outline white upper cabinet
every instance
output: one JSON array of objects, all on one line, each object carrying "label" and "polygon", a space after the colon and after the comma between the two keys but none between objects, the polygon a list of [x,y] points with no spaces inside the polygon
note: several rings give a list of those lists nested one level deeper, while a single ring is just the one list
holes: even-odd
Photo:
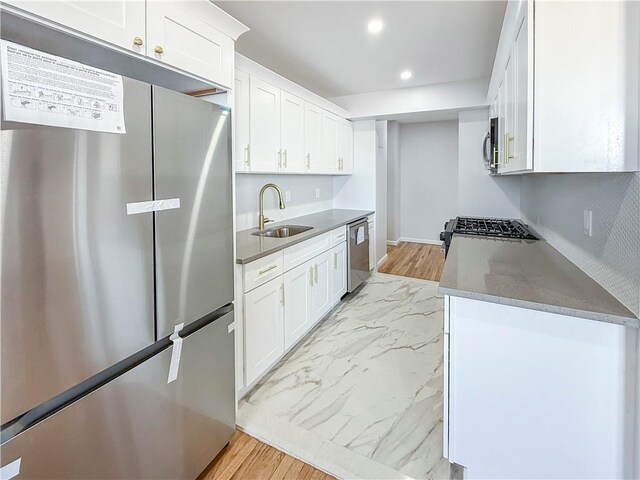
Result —
[{"label": "white upper cabinet", "polygon": [[339,173],[348,174],[353,173],[353,123],[345,119],[340,119],[338,127],[338,158],[339,156],[338,167]]},{"label": "white upper cabinet", "polygon": [[54,1],[14,1],[3,2],[3,7],[32,20],[65,30],[111,48],[115,47],[136,53],[192,75],[227,88],[233,88],[234,42],[240,35],[249,29],[207,0],[172,1],[154,0]]},{"label": "white upper cabinet", "polygon": [[234,109],[232,115],[234,123],[234,154],[237,171],[251,171],[250,141],[249,108],[249,98],[250,94],[249,75],[245,72],[236,69],[233,93],[234,103]]},{"label": "white upper cabinet", "polygon": [[147,15],[148,21],[146,55],[172,66],[207,79],[214,79],[222,85],[230,88],[233,84],[233,70],[234,40],[220,31],[213,25],[215,18],[210,13],[218,7],[209,2],[195,1],[178,2],[174,1],[147,0]]},{"label": "white upper cabinet", "polygon": [[304,140],[305,162],[305,167],[307,172],[320,172],[321,142],[321,125],[322,109],[305,101],[304,126]]},{"label": "white upper cabinet", "polygon": [[638,36],[640,20],[639,2],[553,2],[540,1],[535,4],[535,45],[534,170],[551,172],[632,171],[638,170]]},{"label": "white upper cabinet", "polygon": [[539,1],[508,2],[489,95],[497,94],[501,136],[498,143],[498,173],[551,172],[619,172],[640,170],[638,142],[639,84],[640,2],[603,2]]},{"label": "white upper cabinet", "polygon": [[280,147],[280,127],[281,91],[276,87],[253,76],[250,79],[250,107],[249,111],[251,171],[272,172],[279,171],[282,165],[282,151]]},{"label": "white upper cabinet", "polygon": [[306,161],[304,151],[304,116],[305,108],[304,101],[298,97],[281,90],[281,127],[282,171],[294,173],[303,173],[306,167]]},{"label": "white upper cabinet", "polygon": [[14,0],[5,2],[22,10],[103,41],[139,53],[145,53],[146,39],[145,0],[77,1],[26,1]]},{"label": "white upper cabinet", "polygon": [[338,140],[338,132],[339,118],[335,115],[327,111],[323,111],[321,121],[321,157],[320,161],[321,169],[324,172],[338,173],[339,169]]}]

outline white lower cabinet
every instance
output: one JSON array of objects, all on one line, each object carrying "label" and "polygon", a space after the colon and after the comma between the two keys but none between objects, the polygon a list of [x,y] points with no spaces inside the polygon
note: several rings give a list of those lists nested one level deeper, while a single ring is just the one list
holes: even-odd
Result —
[{"label": "white lower cabinet", "polygon": [[255,383],[267,371],[340,301],[347,288],[347,252],[345,226],[333,231],[323,234],[284,250],[245,265],[243,269],[244,313],[243,333],[244,337],[244,381],[240,394]]},{"label": "white lower cabinet", "polygon": [[278,277],[244,294],[245,327],[244,331],[245,339],[245,366],[246,384],[250,384],[271,366],[284,352],[284,333],[282,328],[284,317],[284,290],[283,277]]},{"label": "white lower cabinet", "polygon": [[636,329],[608,323],[451,296],[445,307],[445,345],[444,454],[450,461],[465,466],[465,479],[561,478],[568,479],[634,478],[629,475],[637,451],[629,439],[629,427],[632,423],[633,401],[629,388],[636,375]]},{"label": "white lower cabinet", "polygon": [[331,303],[332,305],[340,301],[341,297],[347,292],[347,263],[346,256],[347,252],[346,243],[344,242],[335,247],[330,251],[331,267]]},{"label": "white lower cabinet", "polygon": [[313,275],[313,268],[310,261],[289,271],[284,274],[284,294],[285,302],[284,325],[284,340],[285,348],[288,348],[295,344],[306,332],[312,324],[311,309],[311,302]]}]

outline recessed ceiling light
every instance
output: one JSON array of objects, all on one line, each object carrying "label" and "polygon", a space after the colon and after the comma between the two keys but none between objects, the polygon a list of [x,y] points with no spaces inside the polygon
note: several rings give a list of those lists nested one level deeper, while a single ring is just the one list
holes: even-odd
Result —
[{"label": "recessed ceiling light", "polygon": [[401,73],[400,75],[401,79],[406,80],[410,79],[412,76],[412,72],[407,70],[402,72]]},{"label": "recessed ceiling light", "polygon": [[368,23],[368,31],[373,34],[376,34],[380,32],[383,28],[383,24],[381,20],[377,18],[373,18],[375,19],[371,19]]}]

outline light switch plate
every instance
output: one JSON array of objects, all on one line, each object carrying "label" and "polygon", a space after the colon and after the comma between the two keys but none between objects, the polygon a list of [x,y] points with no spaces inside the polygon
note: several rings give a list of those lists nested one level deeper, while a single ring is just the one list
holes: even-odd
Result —
[{"label": "light switch plate", "polygon": [[584,234],[590,237],[592,237],[593,233],[593,218],[592,211],[590,210],[584,210],[583,215],[583,224]]}]

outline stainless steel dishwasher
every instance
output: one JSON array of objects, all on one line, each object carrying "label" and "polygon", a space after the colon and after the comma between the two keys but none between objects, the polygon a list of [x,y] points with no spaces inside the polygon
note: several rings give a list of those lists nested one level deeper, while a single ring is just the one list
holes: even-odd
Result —
[{"label": "stainless steel dishwasher", "polygon": [[347,292],[352,292],[358,287],[370,276],[369,253],[370,244],[368,222],[366,217],[348,225],[348,263],[349,265],[347,278],[348,280]]}]

